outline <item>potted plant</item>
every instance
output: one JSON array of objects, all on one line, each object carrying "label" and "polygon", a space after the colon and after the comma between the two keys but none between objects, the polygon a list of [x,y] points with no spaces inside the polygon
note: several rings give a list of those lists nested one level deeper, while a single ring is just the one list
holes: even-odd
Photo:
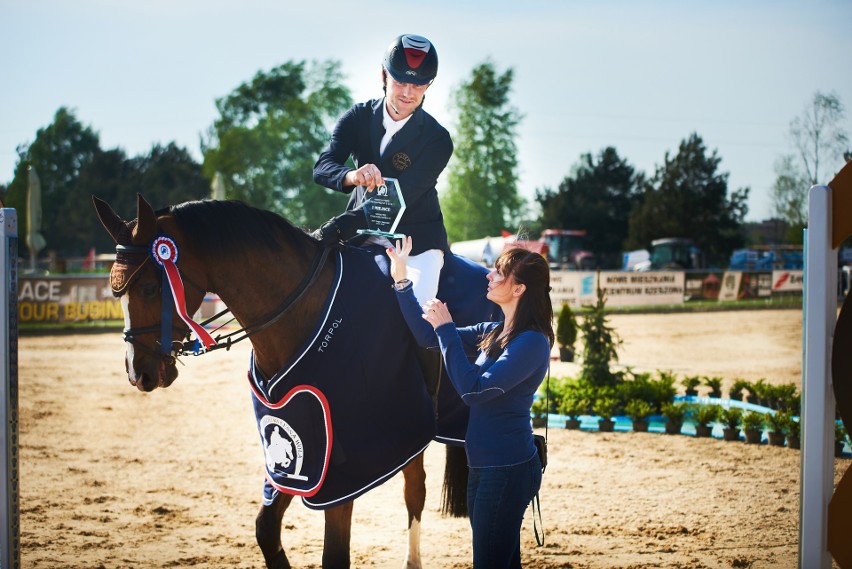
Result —
[{"label": "potted plant", "polygon": [[718,421],[721,413],[721,407],[715,403],[708,405],[698,405],[694,410],[693,416],[696,423],[696,437],[710,437],[712,433],[712,428],[711,423]]},{"label": "potted plant", "polygon": [[760,444],[765,420],[763,413],[753,411],[749,411],[742,416],[743,431],[745,436],[745,442],[748,444]]},{"label": "potted plant", "polygon": [[667,418],[665,429],[667,434],[679,434],[688,410],[687,404],[682,402],[668,402],[662,405],[662,414]]},{"label": "potted plant", "polygon": [[688,396],[696,396],[698,393],[696,388],[701,382],[700,376],[685,376],[682,380],[682,384],[685,388],[685,394]]},{"label": "potted plant", "polygon": [[561,401],[559,408],[559,413],[568,417],[565,421],[565,429],[580,429],[580,424],[579,416],[588,410],[589,405],[589,401],[585,399],[574,397],[566,397]]},{"label": "potted plant", "polygon": [[767,384],[765,378],[762,378],[747,387],[749,394],[746,398],[747,402],[756,404],[766,406],[766,400],[765,402]]},{"label": "potted plant", "polygon": [[533,428],[541,428],[545,426],[547,421],[547,410],[545,401],[541,398],[538,397],[534,399],[531,408],[532,416],[532,424]]},{"label": "potted plant", "polygon": [[639,399],[634,399],[629,401],[625,407],[625,414],[632,420],[633,430],[637,432],[647,432],[649,425],[648,418],[653,412],[651,405],[646,401]]},{"label": "potted plant", "polygon": [[556,338],[560,353],[560,361],[567,362],[574,362],[574,347],[576,340],[578,327],[575,315],[571,309],[569,303],[563,303],[557,318]]},{"label": "potted plant", "polygon": [[599,416],[599,430],[602,432],[613,432],[615,423],[612,419],[618,405],[618,401],[612,397],[605,396],[595,400],[593,407],[594,412]]},{"label": "potted plant", "polygon": [[788,424],[791,419],[789,413],[781,411],[767,414],[766,419],[766,424],[768,428],[768,441],[771,446],[784,446],[786,436],[785,432],[788,428]]},{"label": "potted plant", "polygon": [[711,377],[705,377],[704,380],[706,386],[710,388],[709,397],[717,398],[721,398],[722,394],[721,389],[723,378],[718,376]]},{"label": "potted plant", "polygon": [[748,381],[741,379],[735,379],[730,390],[729,395],[730,399],[734,400],[743,401],[744,393],[749,385]]},{"label": "potted plant", "polygon": [[800,449],[800,423],[789,411],[786,413],[790,414],[790,419],[786,426],[787,447],[791,449]]},{"label": "potted plant", "polygon": [[724,426],[723,429],[723,437],[725,441],[738,441],[743,412],[741,408],[737,407],[730,407],[722,411],[720,418]]}]

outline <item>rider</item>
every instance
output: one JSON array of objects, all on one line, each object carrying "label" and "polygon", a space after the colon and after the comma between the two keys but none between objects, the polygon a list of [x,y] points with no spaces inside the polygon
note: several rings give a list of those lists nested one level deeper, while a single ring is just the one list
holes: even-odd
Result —
[{"label": "rider", "polygon": [[[318,158],[313,173],[314,182],[331,189],[351,195],[346,211],[323,224],[312,235],[327,246],[356,236],[357,230],[368,228],[363,206],[372,191],[383,184],[385,176],[397,179],[405,201],[406,209],[396,231],[413,237],[415,247],[409,260],[408,275],[414,285],[414,295],[423,301],[436,297],[440,272],[444,262],[444,255],[450,252],[436,187],[437,180],[453,153],[453,144],[447,130],[422,108],[426,92],[437,75],[438,59],[434,45],[425,37],[405,34],[395,38],[386,51],[381,71],[384,97],[354,105],[337,122],[328,145]],[[370,236],[355,243],[372,242],[391,249],[392,245],[385,237]],[[352,169],[346,163],[351,156],[357,168]]]}]

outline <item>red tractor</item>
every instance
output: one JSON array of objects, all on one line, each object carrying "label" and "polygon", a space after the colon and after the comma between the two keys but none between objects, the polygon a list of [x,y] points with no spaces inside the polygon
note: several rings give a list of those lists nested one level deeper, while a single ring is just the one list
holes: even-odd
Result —
[{"label": "red tractor", "polygon": [[504,249],[519,246],[539,253],[545,256],[553,269],[564,270],[576,270],[591,271],[596,270],[598,263],[593,253],[586,249],[586,240],[587,232],[583,230],[547,229],[542,232],[541,237],[537,241],[510,239],[504,240]]}]

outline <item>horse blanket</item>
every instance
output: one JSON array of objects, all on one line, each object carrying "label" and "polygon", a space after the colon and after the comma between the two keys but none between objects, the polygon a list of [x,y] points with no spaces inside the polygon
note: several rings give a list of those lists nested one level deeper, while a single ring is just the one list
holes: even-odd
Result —
[{"label": "horse blanket", "polygon": [[[268,505],[279,491],[300,496],[307,507],[321,510],[348,502],[387,480],[427,447],[432,438],[453,444],[463,444],[468,413],[449,381],[440,383],[438,423],[426,388],[413,339],[396,304],[387,257],[381,247],[347,248],[335,253],[335,278],[317,326],[309,340],[278,373],[267,379],[250,361],[249,381],[265,462],[264,500]],[[442,277],[443,286],[453,289],[466,286],[469,278],[484,280],[484,268],[448,255],[451,274],[457,267],[469,277]],[[470,296],[470,288],[454,302],[463,316],[478,314],[483,321],[482,303],[465,299]]]}]

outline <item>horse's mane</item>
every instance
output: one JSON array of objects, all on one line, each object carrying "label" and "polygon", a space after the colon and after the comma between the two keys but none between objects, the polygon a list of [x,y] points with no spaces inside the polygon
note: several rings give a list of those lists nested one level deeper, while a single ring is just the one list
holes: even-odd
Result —
[{"label": "horse's mane", "polygon": [[172,214],[185,235],[198,239],[197,246],[200,250],[215,253],[242,253],[263,249],[279,252],[286,243],[296,251],[310,250],[306,245],[311,240],[302,229],[296,227],[283,217],[275,213],[253,207],[236,200],[217,201],[213,200],[188,201],[187,202],[171,206],[159,212]]}]

